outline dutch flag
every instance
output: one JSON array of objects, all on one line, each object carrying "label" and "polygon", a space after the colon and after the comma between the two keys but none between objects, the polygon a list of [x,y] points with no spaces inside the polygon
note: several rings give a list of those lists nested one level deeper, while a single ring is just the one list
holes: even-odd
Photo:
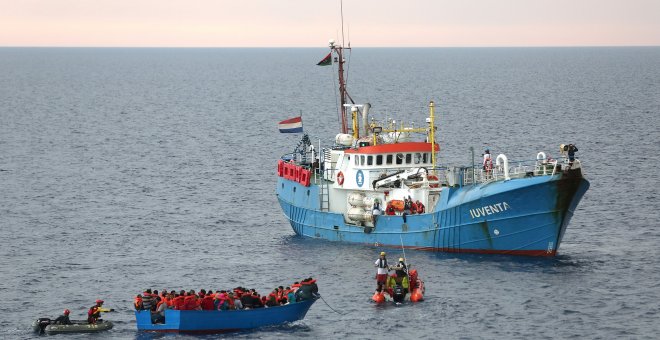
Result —
[{"label": "dutch flag", "polygon": [[303,132],[302,117],[298,116],[300,117],[297,117],[281,121],[278,125],[279,131],[282,133],[299,133]]}]

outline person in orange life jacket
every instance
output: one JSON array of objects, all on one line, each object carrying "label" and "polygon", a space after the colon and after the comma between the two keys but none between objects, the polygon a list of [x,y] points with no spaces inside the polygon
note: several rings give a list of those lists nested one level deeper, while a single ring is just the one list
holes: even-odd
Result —
[{"label": "person in orange life jacket", "polygon": [[214,303],[214,309],[217,310],[227,310],[228,305],[226,299],[227,301],[227,296],[224,290],[220,292],[215,294]]},{"label": "person in orange life jacket", "polygon": [[201,310],[200,301],[194,290],[191,290],[184,300],[186,310]]},{"label": "person in orange life jacket", "polygon": [[58,317],[54,320],[52,322],[53,324],[66,325],[71,325],[72,323],[69,318],[70,311],[68,310],[70,309],[66,309],[62,312],[64,313]]},{"label": "person in orange life jacket", "polygon": [[99,320],[101,312],[111,312],[115,310],[113,309],[107,309],[102,307],[102,306],[104,302],[103,300],[97,299],[95,305],[91,307],[88,311],[88,318],[87,320],[89,324],[95,324]]},{"label": "person in orange life jacket", "polygon": [[179,294],[175,294],[175,296],[173,300],[172,299],[172,304],[175,310],[182,310],[185,306],[185,291],[183,290],[181,290]]},{"label": "person in orange life jacket", "polygon": [[260,296],[253,288],[251,292],[252,302],[252,307],[255,308],[263,308],[264,306],[264,305]]},{"label": "person in orange life jacket", "polygon": [[385,252],[381,252],[379,258],[375,262],[375,267],[377,267],[377,273],[376,277],[377,285],[377,292],[381,292],[386,282],[389,268],[387,261]]},{"label": "person in orange life jacket", "polygon": [[425,208],[423,204],[418,200],[416,202],[417,210],[417,214],[424,214],[425,210]]},{"label": "person in orange life jacket", "polygon": [[135,297],[134,302],[134,307],[136,311],[144,310],[143,309],[143,301],[142,296],[143,295],[139,294]]},{"label": "person in orange life jacket", "polygon": [[277,290],[272,290],[274,291],[270,293],[267,298],[266,305],[268,307],[273,307],[278,305],[277,300]]},{"label": "person in orange life jacket", "polygon": [[299,289],[301,285],[299,285],[301,284],[297,281],[292,284],[291,288],[294,293]]},{"label": "person in orange life jacket", "polygon": [[169,309],[173,308],[173,301],[176,295],[176,293],[173,289],[170,293],[167,294],[166,302],[168,306]]},{"label": "person in orange life jacket", "polygon": [[203,297],[201,299],[201,306],[202,310],[213,310],[215,306],[214,305],[214,297],[209,291],[209,294],[203,295]]},{"label": "person in orange life jacket", "polygon": [[312,278],[308,278],[301,281],[301,285],[300,289],[296,293],[296,301],[303,301],[315,298],[318,294],[318,288],[315,283],[316,282]]}]

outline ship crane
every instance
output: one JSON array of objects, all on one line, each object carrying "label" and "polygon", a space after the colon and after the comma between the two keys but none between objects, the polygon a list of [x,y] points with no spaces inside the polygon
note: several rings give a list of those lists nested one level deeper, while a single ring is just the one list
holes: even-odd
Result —
[{"label": "ship crane", "polygon": [[428,174],[428,170],[422,166],[418,168],[411,168],[413,169],[399,171],[374,181],[372,182],[374,189],[386,187],[400,187],[400,181],[410,179],[419,179]]}]

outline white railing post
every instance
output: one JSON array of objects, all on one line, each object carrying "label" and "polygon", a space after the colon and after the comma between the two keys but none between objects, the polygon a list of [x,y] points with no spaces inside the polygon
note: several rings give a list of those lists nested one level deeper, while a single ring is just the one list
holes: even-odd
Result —
[{"label": "white railing post", "polygon": [[[510,180],[509,173],[508,165],[508,161],[507,157],[503,154],[499,154],[496,159],[496,166],[498,166],[499,167],[501,163],[502,163],[504,171],[504,176],[505,180]],[[499,161],[502,160],[502,162]]]}]

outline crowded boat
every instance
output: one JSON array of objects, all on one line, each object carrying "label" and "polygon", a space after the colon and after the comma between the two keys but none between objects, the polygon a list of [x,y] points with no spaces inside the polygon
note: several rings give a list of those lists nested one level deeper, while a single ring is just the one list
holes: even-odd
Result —
[{"label": "crowded boat", "polygon": [[149,288],[134,297],[134,307],[136,311],[151,311],[152,323],[165,323],[165,310],[192,311],[226,311],[268,308],[297,303],[317,298],[319,295],[316,280],[310,277],[287,286],[278,286],[266,294],[261,294],[255,289],[249,289],[240,286],[232,289],[216,290],[210,289],[170,290],[166,289],[158,290]]}]

